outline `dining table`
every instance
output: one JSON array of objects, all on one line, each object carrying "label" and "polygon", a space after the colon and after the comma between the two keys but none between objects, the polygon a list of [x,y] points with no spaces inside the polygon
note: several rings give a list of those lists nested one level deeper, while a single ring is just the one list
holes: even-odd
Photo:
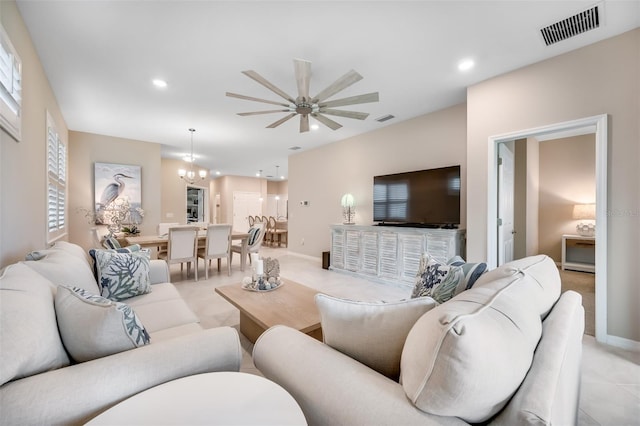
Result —
[{"label": "dining table", "polygon": [[[157,247],[160,249],[166,249],[168,242],[168,234],[162,235],[149,235],[129,236],[125,237],[126,243],[130,245],[138,244],[143,248],[148,248]],[[233,231],[231,235],[231,241],[241,241],[241,272],[245,269],[248,250],[247,244],[249,235],[249,233],[243,232],[237,232]],[[206,231],[199,231],[198,236],[198,244],[204,246],[204,242],[206,241]]]}]

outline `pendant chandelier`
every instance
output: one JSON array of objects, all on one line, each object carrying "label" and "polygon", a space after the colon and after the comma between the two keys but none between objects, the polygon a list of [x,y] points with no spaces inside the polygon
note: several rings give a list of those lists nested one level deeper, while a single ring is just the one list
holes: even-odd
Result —
[{"label": "pendant chandelier", "polygon": [[[196,173],[193,166],[194,162],[193,147],[193,134],[196,130],[193,128],[188,129],[191,134],[191,146],[190,157],[184,160],[190,161],[189,170],[183,169],[178,169],[178,176],[189,184],[193,184],[197,181],[196,177]],[[198,173],[200,180],[204,180],[207,175],[207,170],[199,170]]]}]

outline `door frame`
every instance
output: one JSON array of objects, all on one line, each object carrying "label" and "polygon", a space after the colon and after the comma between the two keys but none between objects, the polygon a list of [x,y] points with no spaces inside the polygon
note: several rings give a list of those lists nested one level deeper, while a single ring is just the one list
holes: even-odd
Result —
[{"label": "door frame", "polygon": [[609,339],[607,325],[607,221],[608,202],[607,195],[607,157],[608,135],[608,114],[602,114],[594,116],[528,129],[516,131],[510,133],[492,136],[488,137],[488,191],[487,234],[487,264],[489,268],[495,268],[497,264],[497,162],[497,145],[503,142],[530,137],[537,137],[562,132],[566,132],[586,128],[593,129],[595,136],[596,162],[595,166],[596,172],[596,261],[595,298],[596,340],[605,344]]}]

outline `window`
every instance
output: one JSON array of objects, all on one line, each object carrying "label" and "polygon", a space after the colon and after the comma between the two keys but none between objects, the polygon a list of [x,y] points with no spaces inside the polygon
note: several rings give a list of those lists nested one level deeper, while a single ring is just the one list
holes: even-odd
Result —
[{"label": "window", "polygon": [[0,27],[0,127],[4,128],[16,141],[20,141],[21,135],[21,110],[22,74],[21,61],[9,39],[3,27]]},{"label": "window", "polygon": [[47,241],[51,242],[65,235],[66,233],[66,204],[67,194],[66,179],[67,163],[66,147],[59,135],[54,122],[48,111],[47,113],[47,225]]}]

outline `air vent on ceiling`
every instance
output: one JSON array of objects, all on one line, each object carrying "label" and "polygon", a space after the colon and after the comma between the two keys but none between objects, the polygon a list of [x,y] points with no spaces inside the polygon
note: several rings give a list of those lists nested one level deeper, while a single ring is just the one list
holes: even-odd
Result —
[{"label": "air vent on ceiling", "polygon": [[375,119],[376,121],[380,122],[384,122],[392,119],[396,117],[395,116],[390,114],[386,114],[388,115],[385,115]]},{"label": "air vent on ceiling", "polygon": [[599,5],[594,7],[546,27],[540,30],[546,45],[548,46],[569,38],[582,33],[600,27]]},{"label": "air vent on ceiling", "polygon": [[290,147],[289,150],[294,150],[292,151],[299,150],[302,148],[299,146],[292,146],[294,147]]}]

